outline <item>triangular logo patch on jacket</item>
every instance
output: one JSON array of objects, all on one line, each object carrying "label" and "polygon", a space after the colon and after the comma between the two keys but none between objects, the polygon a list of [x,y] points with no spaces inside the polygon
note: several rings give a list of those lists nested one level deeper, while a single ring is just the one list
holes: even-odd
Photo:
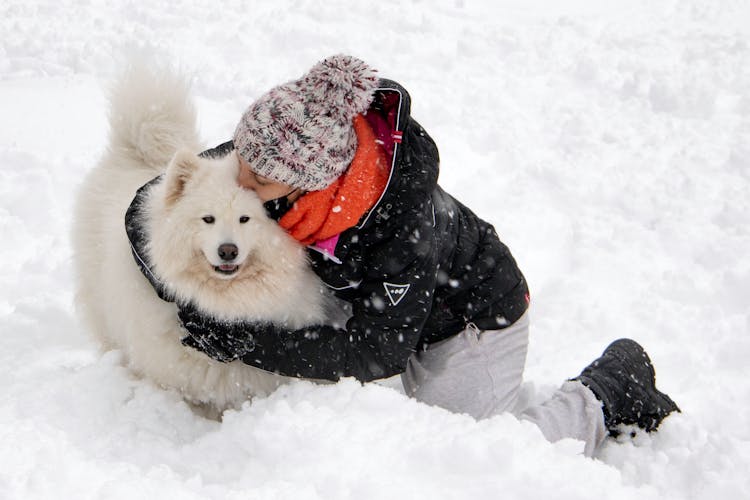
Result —
[{"label": "triangular logo patch on jacket", "polygon": [[408,291],[410,284],[401,285],[384,282],[383,284],[387,295],[392,305],[397,305],[401,301]]}]

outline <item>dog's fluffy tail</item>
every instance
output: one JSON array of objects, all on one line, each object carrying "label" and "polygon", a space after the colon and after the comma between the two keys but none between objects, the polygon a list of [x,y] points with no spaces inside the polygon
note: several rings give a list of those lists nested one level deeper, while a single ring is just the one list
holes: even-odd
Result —
[{"label": "dog's fluffy tail", "polygon": [[196,112],[189,94],[189,82],[185,76],[162,61],[142,56],[133,58],[127,69],[112,88],[110,94],[110,146],[113,153],[125,156],[162,172],[173,155],[179,148],[200,149],[196,127]]}]

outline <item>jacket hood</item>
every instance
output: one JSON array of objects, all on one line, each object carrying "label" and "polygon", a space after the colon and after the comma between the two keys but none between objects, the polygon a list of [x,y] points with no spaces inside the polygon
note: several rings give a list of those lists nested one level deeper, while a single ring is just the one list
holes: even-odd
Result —
[{"label": "jacket hood", "polygon": [[380,198],[356,227],[359,229],[373,225],[387,224],[387,220],[393,215],[399,215],[407,212],[416,205],[422,205],[436,187],[439,173],[439,155],[437,147],[425,130],[410,116],[411,99],[407,91],[397,82],[386,79],[381,79],[367,114],[367,118],[383,145],[391,161],[391,169],[387,185]]}]

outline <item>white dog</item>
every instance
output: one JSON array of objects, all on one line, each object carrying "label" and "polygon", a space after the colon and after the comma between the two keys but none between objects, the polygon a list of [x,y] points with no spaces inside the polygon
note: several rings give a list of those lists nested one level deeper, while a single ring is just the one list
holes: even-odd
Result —
[{"label": "white dog", "polygon": [[82,317],[106,349],[121,349],[130,369],[164,387],[179,390],[187,401],[219,410],[237,406],[254,395],[267,394],[287,379],[237,362],[221,363],[180,343],[186,332],[180,327],[175,304],[159,298],[134,261],[125,230],[124,215],[138,188],[160,174],[165,175],[145,192],[142,226],[146,228],[148,262],[167,294],[179,300],[190,301],[203,311],[221,319],[254,319],[283,323],[294,329],[324,320],[329,296],[322,291],[321,283],[309,268],[304,249],[265,214],[263,206],[254,193],[237,186],[238,163],[234,153],[219,159],[200,158],[192,152],[201,150],[197,140],[195,114],[185,81],[169,71],[158,72],[143,65],[132,69],[117,84],[111,96],[109,146],[100,164],[87,175],[78,194],[73,234],[77,288],[76,302]]}]

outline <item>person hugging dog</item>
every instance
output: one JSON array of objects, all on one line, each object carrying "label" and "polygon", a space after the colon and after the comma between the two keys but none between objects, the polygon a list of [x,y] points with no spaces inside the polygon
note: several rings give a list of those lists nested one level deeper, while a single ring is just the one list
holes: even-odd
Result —
[{"label": "person hugging dog", "polygon": [[653,367],[641,346],[629,338],[615,341],[577,377],[564,382],[547,401],[527,408],[516,408],[529,341],[528,284],[506,245],[502,243],[493,227],[437,185],[439,159],[436,144],[410,113],[410,96],[398,82],[377,78],[375,70],[357,58],[337,54],[318,63],[299,79],[275,87],[254,101],[242,116],[232,140],[202,154],[213,157],[236,153],[241,164],[237,183],[256,192],[265,203],[268,213],[292,236],[307,247],[313,270],[338,298],[351,304],[351,315],[343,329],[325,324],[294,331],[277,324],[226,323],[203,317],[192,307],[181,305],[180,318],[189,335],[182,342],[221,362],[237,361],[285,376],[335,381],[344,376],[367,382],[400,374],[406,394],[418,400],[479,419],[509,411],[536,424],[551,442],[571,437],[585,442],[585,453],[590,456],[608,435],[617,435],[625,425],[635,425],[647,431],[655,430],[667,415],[680,409],[668,396],[656,389]]}]

